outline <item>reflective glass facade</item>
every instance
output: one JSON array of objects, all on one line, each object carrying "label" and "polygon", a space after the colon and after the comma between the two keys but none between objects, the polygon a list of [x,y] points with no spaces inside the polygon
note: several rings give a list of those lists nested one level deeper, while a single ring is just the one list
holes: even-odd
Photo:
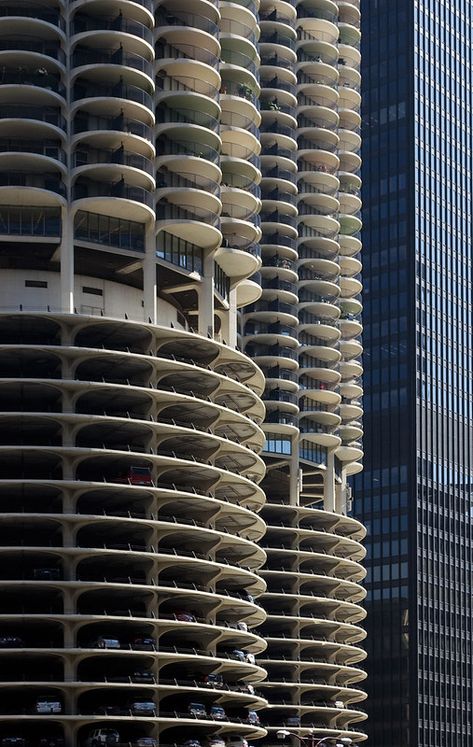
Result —
[{"label": "reflective glass facade", "polygon": [[354,514],[368,526],[368,727],[371,743],[377,747],[462,747],[472,743],[472,555],[471,551],[472,517],[470,497],[473,474],[472,441],[471,198],[472,165],[471,64],[472,10],[470,0],[397,0],[362,0],[363,38],[364,135],[363,140],[364,268],[365,472],[354,480]]}]

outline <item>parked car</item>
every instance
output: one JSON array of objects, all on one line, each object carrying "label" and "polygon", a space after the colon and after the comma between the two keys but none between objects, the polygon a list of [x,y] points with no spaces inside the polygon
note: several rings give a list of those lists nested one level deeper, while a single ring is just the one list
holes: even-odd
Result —
[{"label": "parked car", "polygon": [[5,634],[0,636],[0,648],[21,648],[25,646],[24,640],[20,637],[15,635]]},{"label": "parked car", "polygon": [[181,744],[181,747],[201,747],[201,744],[199,740],[192,738],[187,740]]},{"label": "parked car", "polygon": [[90,732],[85,742],[86,747],[98,747],[101,745],[114,745],[120,743],[120,734],[116,729],[104,728],[99,728]]},{"label": "parked car", "polygon": [[216,705],[211,705],[209,713],[210,717],[216,720],[226,720],[227,718],[224,708],[220,706]]},{"label": "parked car", "polygon": [[228,623],[228,627],[238,630],[246,632],[248,631],[248,627],[247,623],[238,621],[240,622],[236,622]]},{"label": "parked car", "polygon": [[62,704],[58,697],[54,695],[43,695],[37,697],[34,706],[34,713],[39,714],[53,714],[62,713]]},{"label": "parked car", "polygon": [[119,639],[112,636],[102,635],[90,643],[92,648],[109,649],[120,649],[121,645]]},{"label": "parked car", "polygon": [[247,723],[256,726],[260,724],[260,720],[259,716],[256,711],[252,710],[248,711],[247,719]]},{"label": "parked car", "polygon": [[130,466],[126,472],[114,478],[113,482],[123,483],[133,485],[143,485],[152,486],[153,482],[152,483],[151,471],[149,467],[135,466]]},{"label": "parked car", "polygon": [[245,652],[242,650],[236,649],[232,650],[228,652],[229,657],[238,661],[245,662],[246,660],[245,656]]},{"label": "parked car", "polygon": [[129,682],[151,684],[155,684],[155,678],[152,672],[145,670],[137,670],[129,674],[123,673],[106,675],[105,678],[107,682],[125,683]]},{"label": "parked car", "polygon": [[216,689],[220,689],[224,688],[224,680],[222,674],[211,673],[203,676],[201,682],[207,686]]},{"label": "parked car", "polygon": [[238,649],[234,649],[229,652],[229,656],[234,659],[239,661],[248,663],[255,664],[255,658],[254,654]]},{"label": "parked car", "polygon": [[158,740],[152,737],[139,737],[133,744],[137,747],[158,747]]},{"label": "parked car", "polygon": [[190,702],[188,708],[188,713],[193,716],[200,718],[206,718],[207,714],[206,708],[204,704],[195,702]]},{"label": "parked car", "polygon": [[2,747],[26,747],[26,741],[24,737],[19,735],[7,735],[2,738],[0,743]]},{"label": "parked car", "polygon": [[300,716],[291,716],[286,718],[286,724],[289,726],[300,726]]},{"label": "parked car", "polygon": [[149,636],[140,636],[135,638],[131,642],[131,648],[138,650],[149,650],[151,651],[156,649],[156,638]]},{"label": "parked car", "polygon": [[61,578],[61,572],[58,568],[50,567],[45,567],[41,568],[35,568],[33,571],[33,579],[38,580],[57,580]]},{"label": "parked car", "polygon": [[239,692],[245,693],[253,695],[255,694],[255,686],[250,683],[246,683],[244,682],[239,684],[237,688]]},{"label": "parked car", "polygon": [[232,735],[226,738],[226,747],[249,747],[248,742],[244,737],[237,735]]},{"label": "parked car", "polygon": [[48,736],[40,738],[39,743],[39,747],[64,747],[64,741],[63,737]]},{"label": "parked car", "polygon": [[190,612],[184,610],[180,610],[173,613],[176,620],[184,622],[196,622],[196,618],[195,615]]},{"label": "parked car", "polygon": [[152,684],[156,681],[153,673],[149,671],[145,670],[137,670],[131,674],[130,678],[132,682]]},{"label": "parked car", "polygon": [[129,703],[129,709],[133,715],[142,716],[152,716],[156,715],[156,705],[153,701],[143,700],[135,700]]},{"label": "parked car", "polygon": [[226,747],[224,739],[221,737],[215,736],[217,737],[209,737],[206,742],[207,747]]}]

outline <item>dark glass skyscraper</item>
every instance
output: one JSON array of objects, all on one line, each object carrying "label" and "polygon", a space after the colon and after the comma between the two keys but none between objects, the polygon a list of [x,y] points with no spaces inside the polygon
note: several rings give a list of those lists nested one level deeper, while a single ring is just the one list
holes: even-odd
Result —
[{"label": "dark glass skyscraper", "polygon": [[355,515],[368,525],[368,701],[370,742],[377,747],[465,747],[472,744],[472,513],[470,495],[473,481],[472,432],[471,196],[472,174],[472,0],[362,0],[364,116],[363,161],[365,332],[365,472],[355,479]]}]

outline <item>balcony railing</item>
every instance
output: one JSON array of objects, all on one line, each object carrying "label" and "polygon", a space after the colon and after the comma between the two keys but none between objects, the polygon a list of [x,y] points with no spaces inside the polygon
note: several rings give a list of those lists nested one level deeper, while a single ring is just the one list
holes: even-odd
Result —
[{"label": "balcony railing", "polygon": [[181,75],[175,78],[165,73],[158,72],[156,79],[156,90],[164,93],[180,91],[205,95],[211,98],[216,98],[218,93],[218,88],[214,85],[206,82],[199,78]]},{"label": "balcony railing", "polygon": [[179,42],[178,46],[172,44],[162,39],[158,41],[155,48],[156,58],[160,60],[165,60],[166,58],[177,59],[182,58],[202,62],[214,68],[218,66],[219,57],[203,47]]},{"label": "balcony railing", "polygon": [[288,36],[276,31],[268,30],[267,32],[262,26],[262,32],[259,40],[261,44],[267,43],[270,44],[278,44],[289,48],[294,51],[296,47],[296,42],[294,37]]},{"label": "balcony railing", "polygon": [[[65,30],[65,21],[59,11],[45,5],[43,6],[35,4],[34,13],[34,19],[38,19],[59,27],[61,30]],[[7,5],[0,7],[0,17],[5,17],[9,16],[14,17],[25,17],[31,19],[32,17],[32,12],[30,7],[23,7],[18,4],[14,5]]]},{"label": "balcony railing", "polygon": [[163,200],[156,205],[156,220],[174,220],[176,219],[200,221],[214,226],[219,220],[219,212],[213,211],[190,204],[186,205],[181,203],[177,204],[168,203]]},{"label": "balcony railing", "polygon": [[142,89],[136,86],[126,84],[120,81],[114,85],[103,85],[88,83],[81,80],[74,85],[73,92],[73,100],[76,101],[80,99],[102,97],[117,99],[121,98],[139,103],[151,110],[153,109],[153,100],[151,95]]},{"label": "balcony railing", "polygon": [[220,186],[218,181],[204,176],[198,173],[188,172],[172,172],[163,168],[159,170],[156,185],[158,189],[165,188],[185,188],[200,189],[215,194],[219,194]]},{"label": "balcony railing", "polygon": [[155,207],[152,193],[142,187],[127,185],[123,178],[117,182],[111,183],[99,182],[88,180],[86,181],[78,180],[73,188],[73,200],[95,197],[113,197],[131,200],[137,202],[144,204],[151,208]]},{"label": "balcony railing", "polygon": [[102,64],[107,65],[119,65],[123,67],[130,67],[146,74],[151,78],[153,73],[153,64],[138,54],[125,52],[122,47],[112,51],[107,51],[95,49],[76,49],[72,56],[72,63],[73,67]]},{"label": "balcony railing", "polygon": [[16,105],[8,105],[0,106],[0,119],[12,118],[17,119],[30,119],[48,123],[65,130],[66,125],[66,121],[59,110],[51,107],[37,107],[20,104]]},{"label": "balcony railing", "polygon": [[25,67],[9,68],[5,66],[0,69],[0,85],[19,85],[40,87],[55,92],[62,96],[65,96],[65,88],[58,77],[42,68],[29,68]]},{"label": "balcony railing", "polygon": [[297,339],[297,330],[294,328],[277,322],[270,324],[266,324],[258,322],[248,322],[245,326],[244,335],[256,335],[261,334],[285,336]]},{"label": "balcony railing", "polygon": [[183,155],[196,156],[212,162],[213,163],[217,162],[219,158],[219,152],[212,146],[202,143],[198,143],[192,140],[175,140],[165,136],[158,138],[156,145],[157,151],[157,155]]},{"label": "balcony railing", "polygon": [[266,346],[259,344],[251,343],[246,346],[245,350],[246,354],[252,357],[265,356],[279,358],[286,358],[294,361],[298,361],[298,354],[297,349],[278,344]]},{"label": "balcony railing", "polygon": [[118,131],[138,136],[150,141],[153,139],[153,128],[138,120],[127,117],[122,113],[116,116],[107,117],[91,115],[79,110],[74,120],[73,130],[75,134],[83,132],[104,130]]},{"label": "balcony railing", "polygon": [[217,38],[219,30],[217,24],[204,17],[203,15],[183,12],[180,11],[170,12],[166,9],[161,9],[156,14],[156,23],[158,27],[175,26],[191,27],[208,33]]},{"label": "balcony railing", "polygon": [[8,186],[11,187],[26,187],[43,189],[54,192],[63,196],[67,195],[65,186],[60,179],[57,174],[48,174],[17,172],[9,171],[0,173],[0,187]]},{"label": "balcony railing", "polygon": [[31,140],[19,140],[0,138],[0,152],[10,152],[29,153],[41,155],[49,157],[66,164],[66,154],[62,147],[57,142],[44,140],[39,142],[35,142]]},{"label": "balcony railing", "polygon": [[266,423],[277,423],[285,425],[297,426],[298,420],[297,416],[293,415],[289,413],[277,410],[275,410],[267,413],[265,420]]},{"label": "balcony railing", "polygon": [[76,13],[71,24],[71,33],[76,34],[98,30],[112,30],[127,33],[141,38],[151,44],[153,40],[153,32],[143,24],[137,21],[125,18],[123,15],[118,14],[112,18],[82,16]]},{"label": "balcony railing", "polygon": [[124,165],[144,171],[150,175],[154,175],[155,171],[153,161],[141,155],[126,151],[122,146],[112,150],[106,149],[81,148],[74,153],[73,160],[73,166],[77,167],[102,163],[120,165]]},{"label": "balcony railing", "polygon": [[285,235],[278,232],[273,233],[269,234],[263,231],[263,235],[261,240],[261,244],[270,244],[277,245],[290,248],[295,250],[297,246],[297,240]]},{"label": "balcony railing", "polygon": [[264,178],[273,179],[282,179],[290,182],[294,184],[296,183],[297,175],[293,172],[286,169],[280,169],[278,165],[269,167],[263,166],[262,172]]},{"label": "balcony railing", "polygon": [[274,211],[270,213],[268,212],[261,212],[260,214],[261,222],[273,222],[278,223],[296,228],[297,224],[297,216],[287,215],[278,211]]},{"label": "balcony railing", "polygon": [[22,39],[0,39],[0,52],[9,50],[28,51],[32,51],[52,58],[65,65],[66,58],[65,54],[58,43],[50,41],[33,40],[29,41]]},{"label": "balcony railing", "polygon": [[298,308],[296,304],[290,304],[282,302],[278,300],[270,301],[265,301],[259,300],[259,301],[246,307],[245,309],[245,313],[267,312],[275,312],[284,313],[297,316],[297,310]]}]

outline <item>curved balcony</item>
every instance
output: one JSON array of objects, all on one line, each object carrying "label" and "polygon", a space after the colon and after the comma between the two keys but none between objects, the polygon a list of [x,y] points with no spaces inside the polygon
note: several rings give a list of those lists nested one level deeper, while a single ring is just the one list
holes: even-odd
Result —
[{"label": "curved balcony", "polygon": [[219,216],[221,208],[219,197],[212,197],[208,192],[186,189],[185,194],[185,202],[183,202],[183,195],[179,189],[169,193],[156,202],[156,226],[158,230],[163,229],[175,236],[194,243],[204,248],[215,248],[221,243],[222,235],[220,229],[220,221]]},{"label": "curved balcony", "polygon": [[336,425],[340,422],[337,416],[333,417],[335,412],[333,408],[340,403],[341,398],[338,392],[338,383],[333,374],[333,370],[328,360],[320,359],[311,359],[309,371],[304,367],[304,361],[301,360],[300,378],[299,382],[300,396],[312,401],[312,405],[316,402],[316,406],[312,408],[319,413],[319,422],[331,425]]},{"label": "curved balcony", "polygon": [[[260,269],[261,265],[259,246],[250,243],[246,241],[245,237],[232,236],[230,233],[223,236],[223,244],[218,251],[217,256],[220,265],[228,277],[241,279],[250,277]],[[262,292],[259,287],[258,298]]]},{"label": "curved balcony", "polygon": [[357,278],[353,277],[340,277],[340,288],[341,298],[352,298],[361,294],[362,289],[362,285],[361,281]]},{"label": "curved balcony", "polygon": [[4,65],[0,82],[0,99],[2,107],[16,107],[17,104],[35,109],[42,107],[59,111],[64,102],[65,92],[61,74],[57,70],[57,66],[46,57],[43,65],[39,69],[37,64],[30,63],[26,65],[19,61]]},{"label": "curved balcony", "polygon": [[75,151],[73,159],[74,176],[82,175],[92,179],[98,179],[105,174],[127,177],[130,182],[135,181],[150,190],[155,187],[154,170],[154,164],[152,159],[129,150],[121,142],[113,149],[88,147],[83,144],[80,149]]},{"label": "curved balcony", "polygon": [[286,367],[288,370],[295,371],[298,367],[298,360],[297,345],[294,344],[293,337],[285,340],[281,343],[262,343],[259,339],[247,344],[245,350],[246,354],[253,358],[257,364],[263,368],[274,364],[275,356],[278,360],[278,365]]},{"label": "curved balcony", "polygon": [[[153,19],[153,9],[152,0],[136,0],[132,6],[125,0],[117,0],[117,5],[112,9],[116,12],[111,17],[117,21],[124,20],[132,19],[141,23],[147,26],[151,26]],[[73,12],[81,15],[85,14],[89,17],[101,17],[103,10],[97,0],[72,0],[71,4]]]},{"label": "curved balcony", "polygon": [[171,29],[175,28],[179,30],[200,31],[210,36],[216,37],[218,30],[218,22],[219,18],[218,11],[214,4],[201,0],[194,0],[189,4],[179,3],[175,3],[170,0],[164,0],[158,3],[156,17],[156,25],[161,29]]},{"label": "curved balcony", "polygon": [[113,168],[93,171],[94,179],[79,175],[75,181],[73,188],[72,197],[76,204],[77,209],[90,211],[133,220],[146,220],[154,214],[154,202],[152,192],[139,184],[135,184],[133,179],[126,180],[124,174],[118,175]]},{"label": "curved balcony", "polygon": [[301,30],[331,44],[335,44],[338,40],[338,33],[336,26],[338,19],[337,7],[335,3],[330,0],[301,0],[297,5],[297,12],[298,24]]},{"label": "curved balcony", "polygon": [[13,204],[23,206],[57,206],[65,204],[66,194],[66,187],[62,180],[62,175],[59,169],[59,163],[54,163],[51,169],[51,162],[45,165],[49,159],[37,158],[36,163],[32,157],[27,167],[22,171],[15,171],[9,170],[15,163],[15,157],[9,154],[5,154],[6,158],[2,159],[0,154],[0,163],[2,168],[9,169],[0,172],[0,203],[5,204]]},{"label": "curved balcony", "polygon": [[352,358],[357,358],[361,356],[363,349],[361,343],[357,340],[345,339],[347,340],[341,339],[340,342],[340,351],[342,355],[345,360],[349,360]]},{"label": "curved balcony", "polygon": [[339,109],[339,124],[340,148],[344,151],[350,151],[355,149],[357,143],[362,144],[359,138],[361,130],[361,116],[358,110],[350,109]]},{"label": "curved balcony", "polygon": [[282,14],[279,7],[268,13],[263,10],[263,16],[260,21],[260,51],[262,64],[273,64],[266,60],[278,60],[278,66],[284,67],[291,63],[295,62],[296,58],[295,52],[297,35],[294,26],[295,20]]},{"label": "curved balcony", "polygon": [[154,125],[153,104],[152,97],[148,91],[138,86],[127,83],[119,79],[115,82],[110,82],[110,75],[104,80],[96,82],[88,81],[84,78],[76,78],[72,90],[73,107],[72,111],[73,115],[91,117],[98,116],[100,122],[110,117],[115,121],[118,131],[128,121],[137,121],[146,125]]},{"label": "curved balcony", "polygon": [[353,257],[357,255],[361,252],[361,242],[359,236],[355,235],[340,234],[339,239],[340,251],[340,255],[348,257]]},{"label": "curved balcony", "polygon": [[363,458],[363,452],[362,443],[355,441],[342,440],[341,445],[337,448],[336,453],[337,457],[343,462],[347,475],[351,475],[359,473],[363,467],[360,460]]},{"label": "curved balcony", "polygon": [[[357,151],[361,148],[361,138],[359,134],[359,127],[354,118],[353,123],[349,122],[347,117],[342,115],[340,118],[340,124],[339,135],[340,139],[339,144],[339,148],[341,153]],[[347,128],[347,124],[351,124],[351,127]]]},{"label": "curved balcony", "polygon": [[[86,75],[80,68],[90,68],[101,69],[103,65],[107,67],[116,65],[120,66],[120,70],[131,84],[142,85],[151,85],[153,78],[153,65],[150,53],[148,57],[133,51],[129,51],[121,45],[116,49],[103,49],[102,45],[97,48],[83,46],[78,42],[72,54],[72,66],[74,73]],[[144,81],[136,74],[139,73],[144,77]],[[99,45],[99,40],[96,40]],[[89,43],[89,36],[87,40]]]},{"label": "curved balcony", "polygon": [[358,47],[343,42],[341,38],[339,40],[339,53],[338,64],[352,68],[356,71],[359,71],[361,62],[361,55]]},{"label": "curved balcony", "polygon": [[27,170],[45,170],[58,169],[65,175],[66,154],[61,139],[39,139],[40,131],[34,124],[31,128],[28,123],[20,128],[23,137],[4,137],[2,131],[11,131],[11,126],[4,126],[0,121],[0,168],[5,169],[12,169],[12,171]]},{"label": "curved balcony", "polygon": [[153,48],[153,35],[149,17],[143,16],[141,9],[133,6],[124,6],[109,15],[97,14],[93,12],[98,6],[92,2],[76,10],[71,23],[71,34],[74,42],[79,42],[82,38],[99,44],[104,48],[108,48],[126,43],[135,51],[140,51],[145,54],[152,54]]}]

